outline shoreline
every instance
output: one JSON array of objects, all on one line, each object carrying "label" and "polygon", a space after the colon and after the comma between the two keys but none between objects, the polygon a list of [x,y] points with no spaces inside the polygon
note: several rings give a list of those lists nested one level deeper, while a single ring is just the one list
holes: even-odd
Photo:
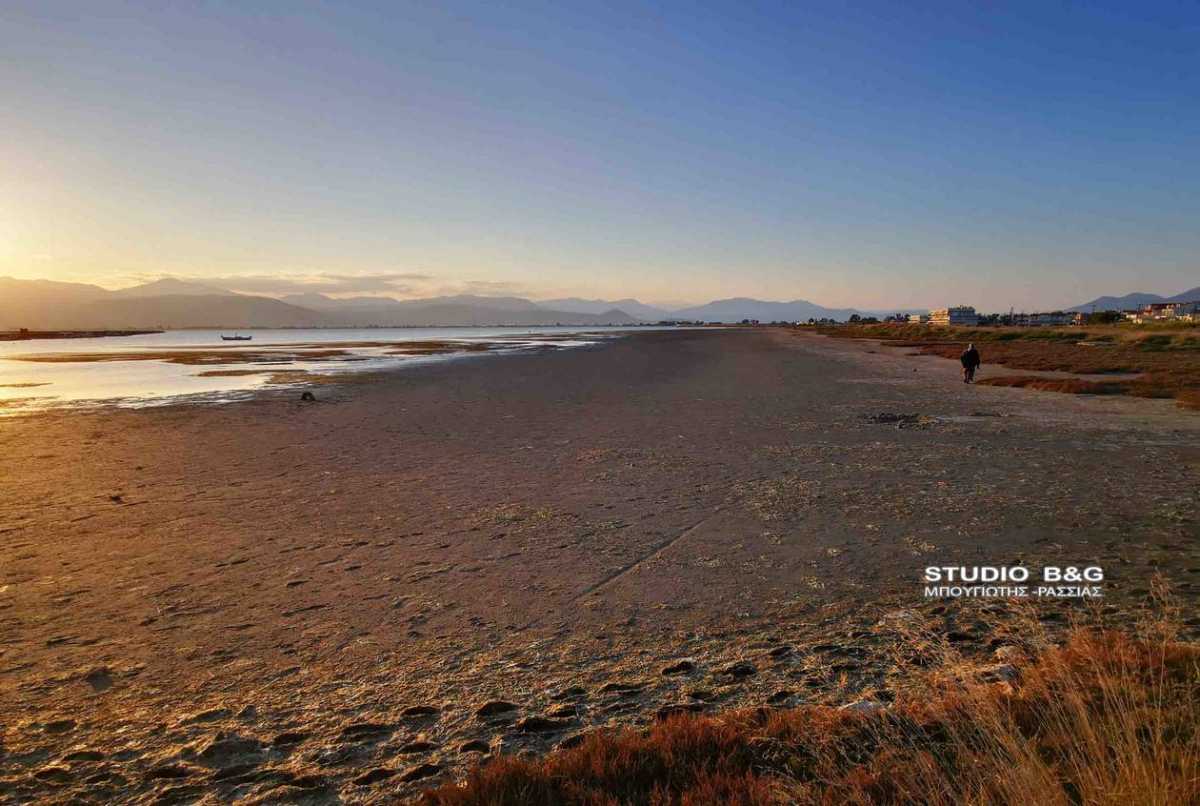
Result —
[{"label": "shoreline", "polygon": [[12,331],[0,331],[0,341],[53,340],[84,338],[113,338],[157,334],[166,331],[158,330],[111,330],[89,331],[43,331],[16,330]]},{"label": "shoreline", "polygon": [[[485,334],[458,339],[443,337],[420,340],[363,340],[280,342],[242,344],[140,345],[121,350],[101,349],[75,353],[48,350],[0,355],[0,413],[7,417],[26,416],[47,410],[79,410],[112,407],[150,408],[181,404],[214,405],[285,389],[374,382],[380,374],[410,369],[424,362],[459,359],[479,354],[510,355],[524,351],[568,350],[624,335],[591,331],[496,333],[493,328]],[[94,364],[118,364],[120,385],[114,389],[109,369]],[[40,390],[27,398],[22,391],[4,391],[34,389]]]},{"label": "shoreline", "polygon": [[[150,410],[55,411],[0,422],[0,569],[0,616],[8,633],[0,663],[4,731],[0,779],[14,796],[122,795],[147,802],[178,786],[215,797],[269,797],[289,780],[317,781],[332,798],[410,797],[429,784],[463,775],[486,747],[485,755],[544,750],[597,727],[647,725],[671,705],[713,711],[804,702],[840,704],[896,692],[894,614],[912,610],[933,621],[968,657],[986,659],[1011,636],[1018,613],[1004,602],[924,599],[919,576],[926,565],[1097,563],[1107,568],[1105,617],[1121,624],[1146,597],[1154,572],[1165,573],[1194,613],[1198,596],[1195,508],[1200,466],[1196,418],[1140,399],[1087,400],[960,384],[951,363],[869,352],[869,346],[781,330],[646,331],[578,350],[516,354],[501,362],[434,363],[331,391],[317,406],[270,394],[218,407],[171,406]],[[1053,631],[1087,609],[1065,600],[1035,607],[1038,620]],[[356,783],[366,772],[436,764],[428,778]],[[204,752],[218,734],[247,741],[219,761]],[[525,716],[559,720],[543,732],[518,728]],[[59,783],[33,777],[55,763],[67,769]],[[513,703],[490,718],[476,714],[488,702]],[[60,762],[80,746],[99,758]],[[221,776],[230,764],[249,765],[237,776]]]}]

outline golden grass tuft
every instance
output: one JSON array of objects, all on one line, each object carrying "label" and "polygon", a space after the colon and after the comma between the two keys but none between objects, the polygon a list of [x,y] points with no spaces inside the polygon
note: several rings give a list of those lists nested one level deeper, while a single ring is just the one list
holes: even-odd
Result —
[{"label": "golden grass tuft", "polygon": [[980,385],[1020,388],[1024,388],[1073,394],[1122,394],[1122,387],[1116,383],[1070,378],[1056,378],[1037,376],[1001,376],[975,381]]},{"label": "golden grass tuft", "polygon": [[1051,806],[1089,804],[1168,806],[1200,802],[1200,649],[1178,641],[1167,627],[1131,633],[1078,628],[1060,645],[1042,649],[1008,682],[985,682],[960,662],[940,664],[917,690],[905,690],[888,710],[869,716],[822,706],[742,711],[711,717],[676,715],[643,731],[631,729],[590,734],[579,746],[536,759],[505,756],[474,770],[462,785],[448,784],[426,792],[422,800],[431,806],[466,806],[476,804],[745,804],[1029,804]]}]

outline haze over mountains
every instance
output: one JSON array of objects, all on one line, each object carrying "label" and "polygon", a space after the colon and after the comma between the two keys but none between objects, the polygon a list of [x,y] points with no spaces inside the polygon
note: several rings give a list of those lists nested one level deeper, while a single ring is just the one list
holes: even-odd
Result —
[{"label": "haze over mountains", "polygon": [[113,292],[90,284],[0,278],[0,329],[98,329],[306,327],[550,325],[628,325],[672,319],[713,322],[804,320],[811,318],[847,319],[856,310],[826,308],[803,300],[772,302],[743,298],[717,301],[673,312],[631,299],[612,301],[569,298],[534,302],[526,298],[461,295],[405,300],[381,296],[334,297],[312,292],[287,295],[279,298],[238,293],[207,284],[168,278]]},{"label": "haze over mountains", "polygon": [[[212,285],[171,278],[113,291],[89,284],[0,278],[0,330],[138,329],[417,326],[463,326],[626,325],[667,320],[715,322],[762,321],[803,321],[826,318],[843,321],[855,314],[908,313],[917,309],[866,311],[850,308],[828,308],[800,299],[782,302],[742,298],[719,299],[704,305],[674,310],[647,305],[635,299],[606,300],[569,298],[534,301],[519,297],[460,295],[404,300],[381,296],[333,297],[313,292],[287,295],[281,298],[239,293]],[[1102,297],[1069,310],[1129,309],[1150,302],[1200,300],[1200,287],[1171,297],[1136,292],[1122,297]]]}]

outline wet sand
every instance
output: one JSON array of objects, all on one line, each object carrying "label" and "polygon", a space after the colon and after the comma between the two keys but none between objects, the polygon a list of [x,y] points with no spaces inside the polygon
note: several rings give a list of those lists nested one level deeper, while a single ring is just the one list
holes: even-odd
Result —
[{"label": "wet sand", "polygon": [[[1146,596],[1156,570],[1171,580],[1195,631],[1200,597],[1200,418],[1163,401],[1071,396],[960,384],[953,362],[795,332],[756,330],[645,332],[593,347],[424,366],[316,390],[319,402],[303,405],[294,389],[223,406],[48,413],[0,421],[0,798],[76,801],[385,801],[462,772],[486,752],[541,751],[593,727],[651,721],[660,709],[845,700],[894,687],[892,617],[910,611],[935,619],[964,651],[986,655],[1004,642],[1005,604],[924,600],[920,572],[926,565],[1099,564],[1106,570],[1104,616],[1121,620]],[[1039,603],[1036,615],[1050,626],[1066,622],[1077,603]]]}]

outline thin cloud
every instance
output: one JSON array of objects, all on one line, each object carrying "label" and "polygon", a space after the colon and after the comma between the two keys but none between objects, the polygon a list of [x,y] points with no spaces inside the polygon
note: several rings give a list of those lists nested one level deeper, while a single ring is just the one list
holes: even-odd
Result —
[{"label": "thin cloud", "polygon": [[[173,278],[243,293],[274,296],[304,293],[317,293],[329,295],[365,294],[408,295],[419,292],[421,285],[435,279],[432,275],[410,272],[395,272],[391,273],[357,274],[322,273],[307,275],[237,275],[212,277],[178,276]],[[168,275],[139,278],[144,281],[162,279]]]},{"label": "thin cloud", "polygon": [[521,283],[501,280],[450,280],[419,272],[386,272],[363,274],[320,272],[308,274],[277,275],[273,274],[254,274],[215,276],[150,273],[134,275],[129,278],[139,283],[168,279],[185,281],[244,294],[280,297],[296,294],[315,293],[336,297],[357,295],[389,297],[405,299],[460,295],[491,296],[528,296],[529,289]]},{"label": "thin cloud", "polygon": [[508,294],[517,293],[523,290],[523,286],[515,282],[501,281],[469,280],[462,283],[457,287],[458,293],[466,293],[486,295]]}]

